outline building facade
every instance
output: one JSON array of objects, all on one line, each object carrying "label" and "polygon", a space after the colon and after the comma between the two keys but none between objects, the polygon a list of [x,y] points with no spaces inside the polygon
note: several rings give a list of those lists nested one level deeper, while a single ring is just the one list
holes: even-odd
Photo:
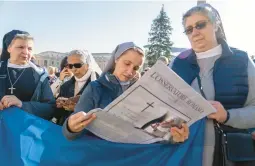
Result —
[{"label": "building facade", "polygon": [[[51,66],[55,67],[60,68],[60,64],[62,59],[66,56],[68,55],[68,53],[64,53],[51,51],[45,51],[47,52],[38,53],[40,54],[35,54],[36,62],[39,66],[48,68],[47,67]],[[111,54],[112,53],[92,53],[92,55],[97,63],[101,69],[102,71],[106,65],[106,64],[110,58]]]},{"label": "building facade", "polygon": [[[170,63],[176,56],[177,56],[182,52],[188,49],[188,48],[175,47],[171,47],[171,55],[172,55],[169,60]],[[148,60],[146,58],[143,68],[144,70],[147,66],[148,68]],[[148,47],[148,45],[146,45],[144,46],[145,50],[145,55],[147,55]]]},{"label": "building facade", "polygon": [[111,53],[92,53],[92,55],[94,58],[98,65],[101,69],[102,71],[104,69],[107,63],[111,56]]},{"label": "building facade", "polygon": [[45,51],[47,52],[44,52],[37,54],[34,55],[36,60],[35,60],[38,65],[42,67],[47,67],[51,66],[59,68],[61,61],[66,55],[67,57],[67,53],[63,53],[50,51]]}]

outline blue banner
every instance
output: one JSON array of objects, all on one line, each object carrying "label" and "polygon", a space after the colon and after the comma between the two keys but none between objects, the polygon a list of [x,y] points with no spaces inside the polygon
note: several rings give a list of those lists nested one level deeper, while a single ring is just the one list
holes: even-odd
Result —
[{"label": "blue banner", "polygon": [[189,139],[184,143],[172,145],[170,144],[151,144],[145,145],[129,144],[113,143],[98,138],[87,132],[80,138],[73,141],[69,141],[63,136],[61,127],[25,112],[17,108],[10,108],[0,112],[0,159],[1,165],[16,166],[87,166],[133,166],[137,165],[156,166],[202,166],[202,160],[204,137],[204,130],[205,124],[204,120],[199,121],[191,126]]}]

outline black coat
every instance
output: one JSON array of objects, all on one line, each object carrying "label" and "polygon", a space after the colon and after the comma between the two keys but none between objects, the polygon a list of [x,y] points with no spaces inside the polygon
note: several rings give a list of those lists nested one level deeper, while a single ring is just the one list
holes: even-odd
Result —
[{"label": "black coat", "polygon": [[[71,78],[71,79],[67,81],[62,85],[61,85],[60,89],[60,93],[59,93],[58,97],[63,97],[67,98],[74,97],[75,87],[75,83],[76,81],[74,77]],[[56,112],[54,117],[57,119],[57,124],[59,125],[63,125],[64,121],[72,114],[72,111],[67,111],[62,108],[56,108]],[[91,81],[91,76],[90,76],[85,84],[82,88],[78,93],[76,96],[80,95],[82,94],[84,90]],[[97,75],[96,73],[97,78],[99,77],[98,73]]]}]

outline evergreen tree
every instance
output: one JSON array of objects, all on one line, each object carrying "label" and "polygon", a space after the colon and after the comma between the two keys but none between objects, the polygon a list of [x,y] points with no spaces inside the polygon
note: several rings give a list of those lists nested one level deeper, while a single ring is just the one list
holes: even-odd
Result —
[{"label": "evergreen tree", "polygon": [[152,66],[157,60],[160,56],[164,56],[168,58],[168,60],[171,56],[171,47],[173,44],[173,42],[171,42],[170,37],[172,33],[172,29],[170,20],[167,14],[164,10],[164,5],[162,5],[162,7],[159,15],[158,15],[156,19],[154,19],[152,24],[151,29],[149,33],[148,45],[146,47],[148,48],[147,53],[148,66]]}]

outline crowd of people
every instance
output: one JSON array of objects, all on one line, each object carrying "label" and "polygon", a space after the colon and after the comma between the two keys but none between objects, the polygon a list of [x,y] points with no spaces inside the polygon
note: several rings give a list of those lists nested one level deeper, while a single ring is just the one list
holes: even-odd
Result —
[{"label": "crowd of people", "polygon": [[[104,108],[131,86],[150,68],[140,71],[146,58],[143,48],[132,42],[125,42],[117,45],[113,51],[111,57],[103,71],[99,70],[93,56],[86,50],[73,50],[61,61],[60,72],[53,67],[49,67],[47,71],[35,64],[33,55],[34,39],[28,32],[17,30],[13,30],[5,34],[3,41],[3,46],[1,55],[0,74],[0,110],[14,106],[18,107],[27,112],[53,122],[62,127],[64,136],[70,140],[74,140],[81,136],[86,127],[96,118],[95,114],[86,115],[86,113],[95,108]],[[246,52],[229,46],[223,33],[222,23],[218,13],[214,8],[207,4],[193,7],[184,14],[182,20],[184,31],[188,38],[192,48],[182,53],[170,62],[167,58],[161,56],[158,60],[162,61],[181,77],[186,82],[206,99],[208,100],[217,111],[206,118],[204,147],[203,156],[203,166],[221,165],[222,160],[221,157],[219,135],[216,126],[219,124],[223,131],[229,128],[244,129],[255,128],[255,66],[253,62]],[[189,138],[189,127],[184,123],[179,127],[169,127],[174,143],[182,143]]]}]

